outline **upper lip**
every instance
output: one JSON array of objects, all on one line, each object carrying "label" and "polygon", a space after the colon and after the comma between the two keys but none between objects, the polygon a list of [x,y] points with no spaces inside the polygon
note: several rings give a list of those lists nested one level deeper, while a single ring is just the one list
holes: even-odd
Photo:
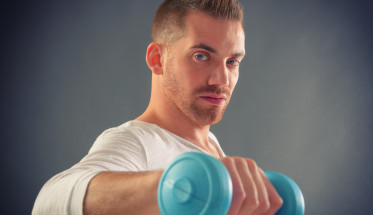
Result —
[{"label": "upper lip", "polygon": [[225,101],[226,97],[227,96],[220,94],[205,94],[200,96],[201,97],[205,97],[206,99],[206,97],[210,98],[219,99],[224,99]]}]

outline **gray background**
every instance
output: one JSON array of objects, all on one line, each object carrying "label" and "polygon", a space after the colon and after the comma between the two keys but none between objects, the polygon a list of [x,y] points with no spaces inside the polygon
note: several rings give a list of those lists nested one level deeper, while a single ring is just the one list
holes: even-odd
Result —
[{"label": "gray background", "polygon": [[[304,192],[306,204],[306,214],[316,215],[345,214],[373,214],[371,193],[373,186],[372,158],[373,122],[371,111],[373,107],[372,42],[372,1],[322,0],[307,1],[289,0],[248,0],[242,2],[245,8],[246,42],[247,56],[241,66],[239,83],[223,121],[212,128],[227,154],[254,158],[263,169],[282,172],[295,179]],[[103,130],[133,119],[144,111],[149,100],[151,73],[144,62],[146,47],[149,42],[152,17],[160,1],[79,1],[70,2],[34,1],[15,2],[3,1],[0,7],[1,29],[1,147],[2,179],[1,214],[30,214],[34,200],[43,184],[52,176],[78,162],[87,152],[95,139]]]}]

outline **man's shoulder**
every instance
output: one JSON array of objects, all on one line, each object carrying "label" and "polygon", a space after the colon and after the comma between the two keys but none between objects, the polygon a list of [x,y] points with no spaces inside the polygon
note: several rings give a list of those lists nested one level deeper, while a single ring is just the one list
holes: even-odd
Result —
[{"label": "man's shoulder", "polygon": [[119,136],[134,137],[139,137],[152,136],[155,134],[160,134],[164,132],[163,129],[161,129],[157,126],[156,125],[144,122],[132,120],[124,123],[116,127],[110,128],[104,131],[99,137],[100,138],[107,138]]},{"label": "man's shoulder", "polygon": [[158,131],[150,124],[143,123],[138,121],[128,121],[116,127],[110,128],[104,131],[98,136],[89,152],[92,152],[97,150],[108,149],[125,150],[139,148],[139,149],[143,148],[145,143],[149,143],[154,142],[154,137]]},{"label": "man's shoulder", "polygon": [[101,145],[99,146],[108,145],[114,145],[119,148],[122,145],[132,145],[134,144],[139,146],[152,144],[157,143],[161,143],[163,144],[171,141],[172,142],[176,140],[173,134],[165,130],[154,124],[147,123],[145,122],[132,120],[124,123],[116,127],[110,128],[106,130],[100,135],[97,138],[93,146]]}]

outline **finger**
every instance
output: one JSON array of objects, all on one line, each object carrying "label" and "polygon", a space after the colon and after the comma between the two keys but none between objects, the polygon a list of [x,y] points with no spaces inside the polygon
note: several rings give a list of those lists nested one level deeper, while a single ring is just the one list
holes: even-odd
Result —
[{"label": "finger", "polygon": [[270,207],[268,211],[268,214],[274,214],[281,208],[283,204],[283,200],[278,193],[275,188],[266,176],[263,170],[260,169],[260,174],[262,177],[265,184],[267,190]]},{"label": "finger", "polygon": [[246,215],[248,214],[252,214],[257,208],[259,204],[258,193],[257,187],[246,161],[244,158],[236,158],[235,161],[236,167],[241,179],[243,186],[245,194],[245,198],[240,209],[239,215],[240,214]]},{"label": "finger", "polygon": [[254,214],[266,214],[270,208],[270,204],[266,184],[260,172],[260,168],[259,168],[254,160],[250,159],[246,159],[246,162],[251,174],[256,187],[257,193],[257,200],[258,202],[256,206],[256,211],[255,209]]},{"label": "finger", "polygon": [[227,215],[234,215],[238,214],[242,204],[245,198],[244,187],[242,181],[238,172],[234,161],[232,158],[225,157],[220,159],[220,160],[226,167],[231,177],[233,188],[233,193],[231,205]]}]

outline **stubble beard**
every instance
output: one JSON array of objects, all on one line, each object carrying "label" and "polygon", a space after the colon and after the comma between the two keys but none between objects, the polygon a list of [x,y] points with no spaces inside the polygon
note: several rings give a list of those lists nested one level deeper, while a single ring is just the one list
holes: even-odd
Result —
[{"label": "stubble beard", "polygon": [[[162,89],[165,96],[170,105],[177,109],[183,115],[197,125],[204,126],[218,123],[222,118],[230,99],[230,95],[229,90],[220,88],[215,86],[204,86],[194,90],[190,96],[187,90],[181,87],[175,77],[172,65],[172,59],[168,59],[170,60],[167,67],[167,72],[163,74],[164,76],[164,80]],[[198,103],[200,99],[198,95],[202,93],[215,93],[220,94],[224,93],[226,97],[225,103],[223,107],[219,106],[213,106],[209,108],[204,107]]]}]

